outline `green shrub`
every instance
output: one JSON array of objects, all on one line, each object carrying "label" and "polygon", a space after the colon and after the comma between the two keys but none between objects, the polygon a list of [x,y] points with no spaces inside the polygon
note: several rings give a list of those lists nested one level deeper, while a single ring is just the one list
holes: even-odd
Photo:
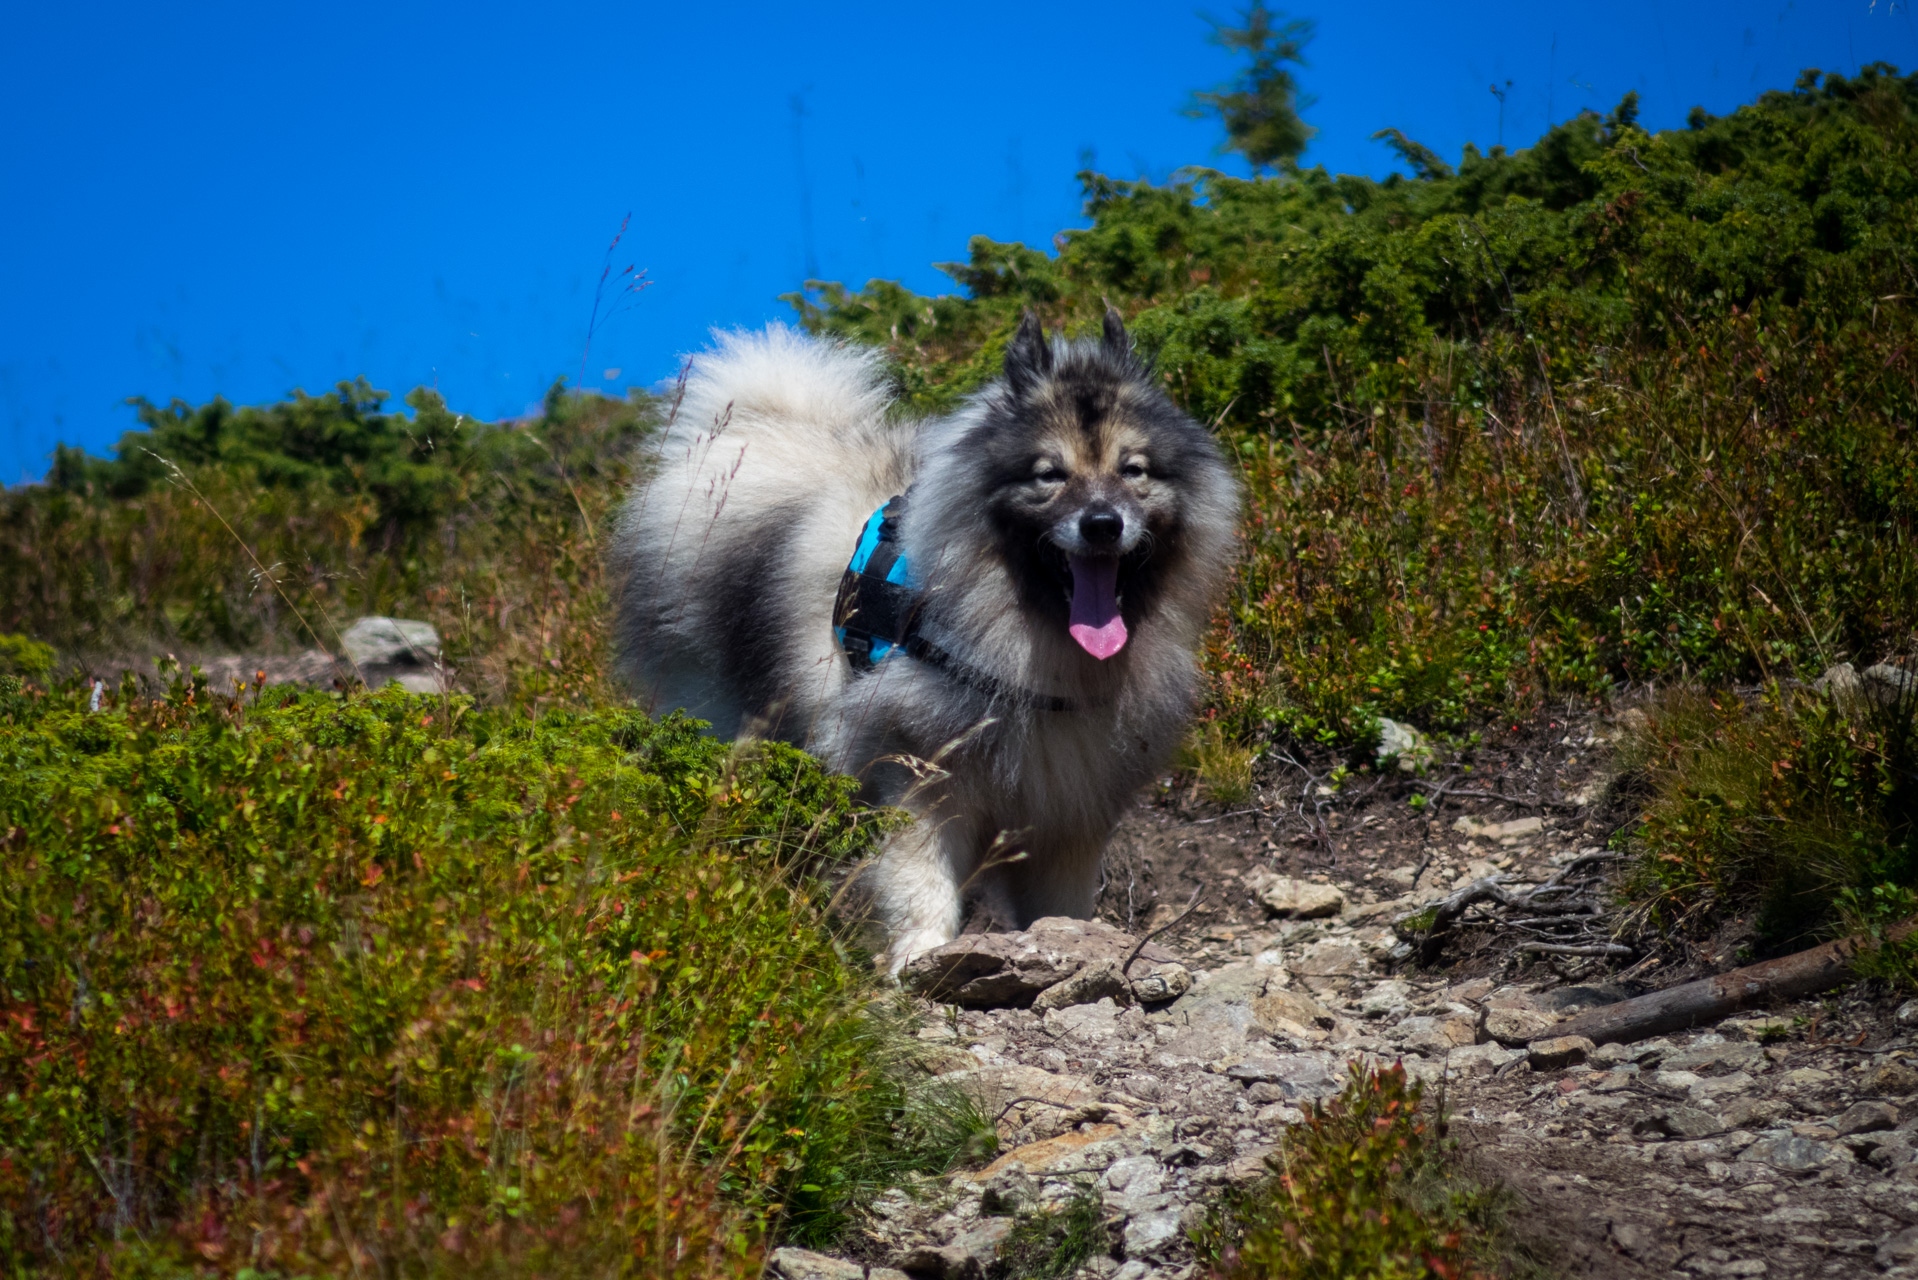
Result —
[{"label": "green shrub", "polygon": [[1918,698],[1882,705],[1863,695],[1841,698],[1774,686],[1751,706],[1731,693],[1675,692],[1654,705],[1644,728],[1628,740],[1621,755],[1647,793],[1641,824],[1627,839],[1639,856],[1627,893],[1665,927],[1713,924],[1723,915],[1752,913],[1762,942],[1772,947],[1803,946],[1811,936],[1839,929],[1879,928],[1918,912],[1911,900],[1918,874]]},{"label": "green shrub", "polygon": [[338,647],[338,632],[355,616],[372,613],[422,618],[439,626],[448,661],[490,696],[536,707],[604,702],[600,528],[631,477],[635,449],[661,417],[652,399],[549,394],[540,417],[491,425],[451,413],[431,391],[414,391],[411,416],[379,411],[385,393],[345,383],[337,393],[257,408],[142,406],[143,430],[127,433],[110,461],[63,449],[47,482],[0,494],[0,627],[19,630],[77,656],[121,658],[137,654]]},{"label": "green shrub", "polygon": [[0,634],[0,674],[16,676],[32,676],[45,677],[52,669],[56,654],[51,646],[18,634]]},{"label": "green shrub", "polygon": [[968,262],[945,266],[965,293],[929,299],[879,280],[856,292],[828,283],[791,299],[812,331],[887,346],[914,403],[941,408],[994,374],[1022,308],[1073,331],[1094,332],[1107,300],[1120,308],[1175,399],[1217,431],[1244,464],[1251,504],[1239,584],[1206,653],[1214,709],[1233,736],[1362,740],[1379,714],[1456,729],[1631,680],[1751,681],[1899,649],[1918,624],[1918,401],[1908,369],[1917,336],[1906,270],[1918,221],[1918,80],[1877,64],[1852,77],[1811,75],[1732,114],[1653,136],[1637,126],[1631,97],[1607,118],[1582,114],[1517,153],[1466,151],[1455,172],[1406,138],[1393,140],[1418,176],[1380,181],[1312,169],[1250,182],[1199,169],[1164,187],[1083,174],[1088,227],[1061,233],[1057,255],[975,237]]},{"label": "green shrub", "polygon": [[881,820],[851,806],[851,784],[778,744],[734,750],[697,735],[694,722],[607,711],[542,717],[399,693],[223,696],[187,681],[150,700],[128,684],[89,714],[86,689],[19,690],[0,706],[0,1269],[278,1274],[611,1271],[639,1275],[754,1275],[763,1230],[820,1241],[883,1179],[948,1158],[912,1116],[906,1076],[888,1069],[896,1032],[866,1010],[863,968],[848,965],[798,867],[866,851]]},{"label": "green shrub", "polygon": [[1246,1189],[1230,1192],[1217,1202],[1194,1241],[1214,1276],[1235,1280],[1451,1280],[1527,1272],[1532,1264],[1518,1253],[1504,1232],[1498,1196],[1447,1171],[1429,1117],[1420,1114],[1422,1086],[1408,1081],[1401,1065],[1373,1071],[1354,1063],[1348,1085],[1332,1103],[1314,1106],[1303,1123],[1287,1130],[1280,1152],[1267,1160],[1273,1176]]}]

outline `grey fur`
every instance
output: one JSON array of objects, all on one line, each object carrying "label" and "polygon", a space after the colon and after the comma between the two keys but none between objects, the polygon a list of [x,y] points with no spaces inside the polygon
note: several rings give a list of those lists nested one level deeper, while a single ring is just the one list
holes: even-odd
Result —
[{"label": "grey fur", "polygon": [[[1237,479],[1208,435],[1173,406],[1134,355],[1117,315],[1109,314],[1098,342],[1049,341],[1029,315],[1008,350],[1006,375],[945,418],[893,423],[877,352],[828,345],[782,328],[725,336],[694,362],[683,400],[644,481],[621,511],[613,557],[618,669],[651,710],[683,707],[726,736],[765,731],[801,744],[861,780],[870,801],[905,806],[918,821],[894,837],[865,877],[872,907],[890,935],[889,968],[954,936],[969,892],[1007,924],[1093,913],[1101,851],[1126,802],[1169,760],[1198,697],[1197,647],[1230,572],[1239,506]],[[914,492],[901,535],[906,555],[926,591],[922,625],[931,640],[1004,686],[1071,700],[1072,711],[1034,709],[901,655],[856,678],[834,641],[831,613],[836,587],[867,516],[910,484]],[[1086,556],[1121,556],[1119,605],[1130,639],[1102,662],[1067,631],[1073,569]]]}]

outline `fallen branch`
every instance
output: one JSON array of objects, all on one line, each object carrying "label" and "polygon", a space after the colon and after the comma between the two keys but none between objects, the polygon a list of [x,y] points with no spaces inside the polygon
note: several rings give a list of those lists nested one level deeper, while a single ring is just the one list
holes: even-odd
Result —
[{"label": "fallen branch", "polygon": [[[1873,944],[1868,939],[1851,937],[1784,957],[1591,1010],[1551,1028],[1551,1036],[1584,1036],[1595,1044],[1635,1041],[1712,1022],[1753,1005],[1808,996],[1842,985],[1853,977],[1853,967],[1861,952]],[[1893,944],[1918,932],[1918,916],[1889,929],[1885,941]]]},{"label": "fallen branch", "polygon": [[1526,942],[1515,947],[1516,952],[1555,955],[1580,956],[1631,956],[1636,954],[1635,949],[1627,945],[1615,943],[1601,943],[1577,945],[1555,944],[1539,942]]}]

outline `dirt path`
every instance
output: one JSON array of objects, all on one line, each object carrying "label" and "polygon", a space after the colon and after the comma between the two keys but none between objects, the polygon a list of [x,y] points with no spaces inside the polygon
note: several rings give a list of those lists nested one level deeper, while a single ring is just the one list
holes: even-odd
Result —
[{"label": "dirt path", "polygon": [[[1528,804],[1444,797],[1422,809],[1407,804],[1411,779],[1357,776],[1330,798],[1301,770],[1270,779],[1258,813],[1221,813],[1169,792],[1141,801],[1112,842],[1102,914],[1136,937],[1200,903],[1128,976],[1189,971],[1191,988],[1168,1002],[1081,977],[1039,998],[1041,1008],[928,1006],[934,1067],[998,1118],[1001,1156],[920,1195],[884,1199],[845,1277],[1008,1275],[998,1256],[1022,1206],[1062,1206],[1084,1184],[1096,1185],[1111,1236],[1080,1274],[1138,1280],[1191,1274],[1185,1235],[1215,1187],[1258,1176],[1281,1131],[1312,1100],[1337,1092],[1349,1063],[1401,1061],[1443,1099],[1465,1168],[1512,1191],[1515,1220],[1560,1277],[1918,1275],[1918,1007],[1852,991],[1554,1065],[1496,1041],[1535,1038],[1566,1014],[1733,963],[1731,937],[1699,954],[1651,954],[1618,977],[1599,959],[1516,956],[1509,931],[1487,927],[1458,937],[1437,968],[1416,968],[1391,921],[1463,880],[1498,871],[1533,884],[1603,843],[1615,821],[1590,783],[1603,758],[1603,728],[1545,720],[1477,753],[1459,790],[1491,790]],[[963,938],[952,949],[993,952],[972,961],[1031,966],[1022,1000],[1070,972],[1094,972],[1115,943],[1061,922],[1067,933]],[[794,1280],[824,1275],[795,1253],[779,1265]],[[1269,903],[1291,904],[1316,918],[1276,915]]]}]

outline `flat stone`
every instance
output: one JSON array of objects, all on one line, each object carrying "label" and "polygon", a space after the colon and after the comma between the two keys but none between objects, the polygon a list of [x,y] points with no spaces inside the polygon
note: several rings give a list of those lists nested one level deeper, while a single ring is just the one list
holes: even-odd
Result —
[{"label": "flat stone", "polygon": [[1134,1216],[1128,1221],[1123,1234],[1123,1244],[1128,1259],[1134,1259],[1156,1256],[1182,1241],[1181,1220],[1181,1207],[1175,1203]]},{"label": "flat stone", "polygon": [[1488,1011],[1485,1023],[1486,1032],[1490,1038],[1508,1046],[1522,1046],[1535,1039],[1548,1038],[1558,1019],[1551,1014],[1538,1010],[1515,1007],[1495,1007]]},{"label": "flat stone", "polygon": [[784,1280],[866,1280],[866,1268],[861,1264],[802,1249],[786,1247],[775,1250],[770,1261],[772,1274]]},{"label": "flat stone", "polygon": [[1466,1076],[1490,1075],[1500,1069],[1525,1058],[1527,1052],[1521,1048],[1508,1048],[1494,1043],[1463,1046],[1452,1051],[1445,1061],[1449,1072]]},{"label": "flat stone", "polygon": [[1343,909],[1345,901],[1343,892],[1335,886],[1281,877],[1269,882],[1257,895],[1267,911],[1274,916],[1307,919],[1335,916]]},{"label": "flat stone", "polygon": [[1116,1124],[1094,1124],[1066,1134],[1021,1146],[1001,1155],[979,1172],[961,1176],[980,1184],[1016,1163],[1030,1174],[1043,1174],[1070,1162],[1070,1158],[1091,1145],[1117,1136],[1120,1131]]},{"label": "flat stone", "polygon": [[1854,1103],[1830,1122],[1832,1128],[1839,1137],[1895,1129],[1899,1119],[1898,1108],[1884,1101],[1863,1100]]},{"label": "flat stone", "polygon": [[1251,1022],[1269,1034],[1281,1030],[1279,1019],[1303,1027],[1317,1027],[1328,1030],[1335,1024],[1336,1018],[1321,1004],[1306,994],[1282,990],[1273,990],[1250,1001]]},{"label": "flat stone", "polygon": [[1528,817],[1500,823],[1483,823],[1468,817],[1461,817],[1452,825],[1454,830],[1470,838],[1480,838],[1508,842],[1539,834],[1544,828],[1543,820],[1538,817]]},{"label": "flat stone", "polygon": [[1533,1070],[1554,1070],[1583,1063],[1596,1047],[1589,1038],[1578,1036],[1564,1036],[1532,1042],[1528,1048],[1528,1061]]},{"label": "flat stone", "polygon": [[1410,984],[1398,979],[1388,979],[1375,985],[1359,1003],[1359,1013],[1368,1018],[1378,1018],[1397,1015],[1407,1007],[1411,999],[1412,991]]},{"label": "flat stone", "polygon": [[1723,1131],[1725,1126],[1719,1119],[1700,1109],[1686,1105],[1669,1104],[1660,1106],[1634,1124],[1634,1133],[1643,1136],[1659,1136],[1690,1140],[1703,1138]]},{"label": "flat stone", "polygon": [[1307,947],[1300,955],[1294,967],[1296,973],[1307,980],[1350,977],[1367,973],[1371,965],[1364,948],[1357,943],[1334,938],[1322,940]]},{"label": "flat stone", "polygon": [[941,1077],[943,1082],[959,1089],[989,1118],[998,1117],[1020,1099],[1033,1099],[1063,1110],[1075,1110],[1097,1103],[1101,1094],[1092,1081],[1080,1076],[1050,1072],[1038,1067],[1019,1065],[1001,1065],[949,1073]]},{"label": "flat stone", "polygon": [[1737,1157],[1742,1162],[1762,1163],[1786,1171],[1811,1171],[1849,1163],[1849,1154],[1829,1144],[1789,1133],[1774,1132],[1761,1135]]},{"label": "flat stone", "polygon": [[1748,1091],[1756,1082],[1750,1074],[1740,1071],[1728,1075],[1708,1077],[1692,1084],[1687,1092],[1694,1102],[1704,1105],[1714,1105],[1722,1099]]},{"label": "flat stone", "polygon": [[[966,935],[913,959],[901,976],[906,988],[935,999],[980,1009],[1029,1006],[1042,992],[1103,961],[1122,966],[1138,941],[1103,921],[1045,917],[1020,932]],[[1140,952],[1141,961],[1176,963],[1178,957],[1150,942]]]},{"label": "flat stone", "polygon": [[1034,998],[1032,1006],[1035,1010],[1047,1010],[1094,1003],[1102,999],[1129,1002],[1131,998],[1131,983],[1119,973],[1119,964],[1109,961],[1102,961],[1086,966],[1070,977],[1042,991]]},{"label": "flat stone", "polygon": [[1762,1129],[1789,1113],[1791,1109],[1789,1104],[1781,1100],[1768,1098],[1741,1098],[1730,1103],[1719,1113],[1726,1127],[1734,1129]]},{"label": "flat stone", "polygon": [[1409,1051],[1432,1057],[1442,1057],[1454,1050],[1475,1043],[1476,1029],[1469,1020],[1462,1018],[1443,1018],[1428,1016],[1414,1016],[1403,1020],[1385,1033],[1387,1039]]},{"label": "flat stone", "polygon": [[1762,1070],[1769,1064],[1762,1045],[1748,1041],[1726,1041],[1720,1043],[1696,1045],[1679,1049],[1665,1057],[1662,1065],[1667,1069],[1706,1074],[1723,1071],[1743,1071]]}]

